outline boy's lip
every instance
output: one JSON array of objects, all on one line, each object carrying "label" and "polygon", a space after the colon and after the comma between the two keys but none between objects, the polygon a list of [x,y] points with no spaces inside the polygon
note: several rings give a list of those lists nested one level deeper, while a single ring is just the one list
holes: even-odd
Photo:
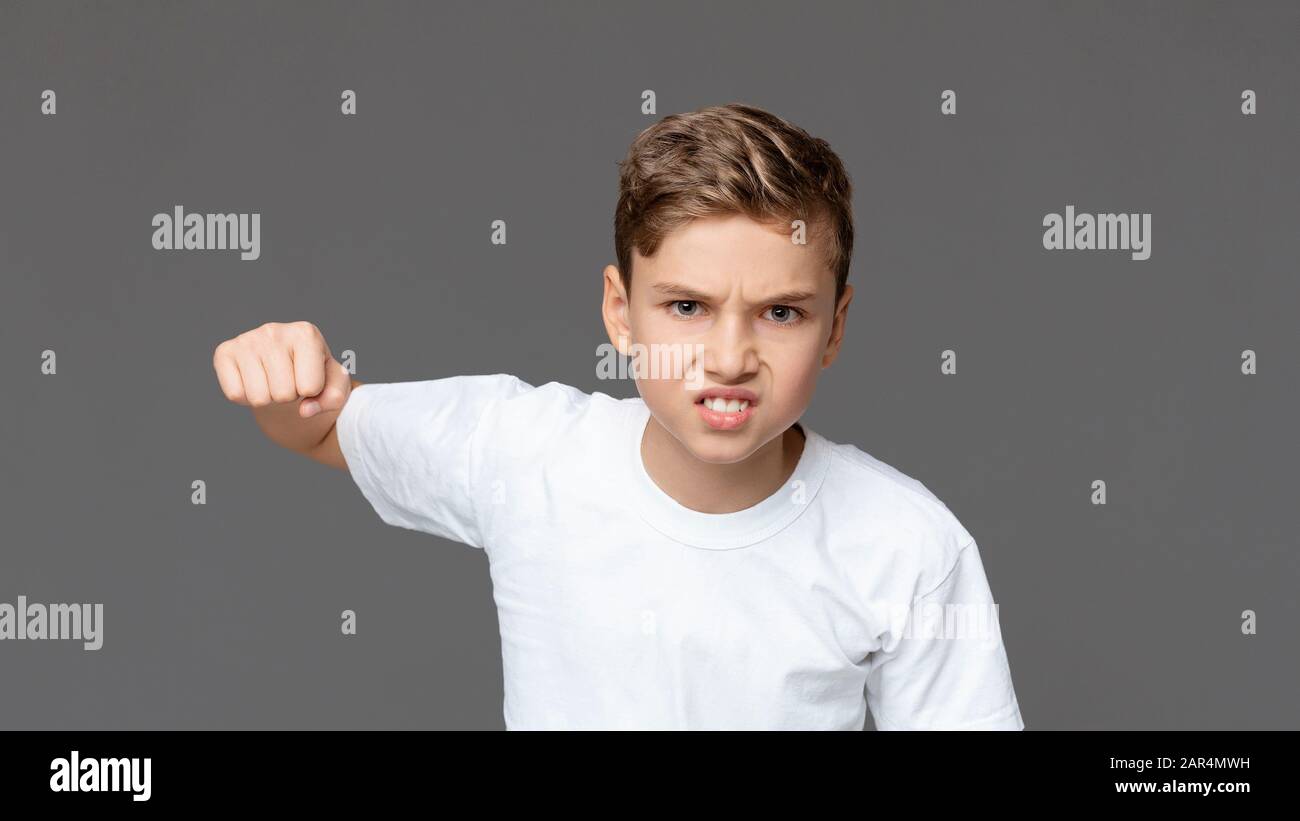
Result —
[{"label": "boy's lip", "polygon": [[[705,423],[716,430],[734,430],[744,425],[755,414],[757,403],[757,394],[744,388],[709,388],[701,391],[696,395],[695,404],[702,419]],[[746,404],[742,410],[734,411],[716,411],[704,404],[704,400],[717,398],[730,401],[734,400]]]},{"label": "boy's lip", "polygon": [[743,410],[733,411],[715,411],[702,402],[695,403],[700,417],[708,426],[716,430],[727,431],[734,430],[746,424],[756,411],[756,405],[747,403]]}]

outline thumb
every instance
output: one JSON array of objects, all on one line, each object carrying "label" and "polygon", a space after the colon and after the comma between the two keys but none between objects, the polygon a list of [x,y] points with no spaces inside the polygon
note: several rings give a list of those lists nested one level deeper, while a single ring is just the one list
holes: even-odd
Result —
[{"label": "thumb", "polygon": [[350,374],[342,365],[331,357],[326,363],[325,385],[318,395],[303,399],[300,405],[300,415],[305,418],[313,416],[318,413],[341,410],[350,394],[351,384]]}]

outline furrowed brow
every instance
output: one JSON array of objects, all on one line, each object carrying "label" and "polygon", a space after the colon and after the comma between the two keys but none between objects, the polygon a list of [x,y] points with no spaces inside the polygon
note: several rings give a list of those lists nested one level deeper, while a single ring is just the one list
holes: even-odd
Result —
[{"label": "furrowed brow", "polygon": [[707,295],[677,283],[666,282],[653,284],[653,289],[666,296],[670,296],[687,301],[700,301],[707,302],[711,300]]},{"label": "furrowed brow", "polygon": [[806,301],[815,297],[815,293],[808,291],[792,291],[774,295],[763,301],[767,304],[789,304]]},{"label": "furrowed brow", "polygon": [[[663,295],[686,301],[713,302],[712,298],[706,294],[677,283],[668,282],[655,284],[651,287]],[[816,296],[815,292],[798,290],[775,294],[760,301],[765,305],[776,304],[786,305],[810,300]]]}]

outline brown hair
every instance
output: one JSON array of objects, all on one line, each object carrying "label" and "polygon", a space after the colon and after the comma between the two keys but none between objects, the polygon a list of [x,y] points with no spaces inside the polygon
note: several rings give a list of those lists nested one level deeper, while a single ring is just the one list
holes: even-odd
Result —
[{"label": "brown hair", "polygon": [[789,223],[795,219],[804,219],[811,242],[815,225],[826,228],[828,266],[836,278],[836,305],[843,293],[849,270],[854,236],[851,200],[851,182],[840,160],[825,140],[812,137],[803,129],[762,109],[738,103],[669,115],[642,131],[633,141],[624,160],[620,161],[620,189],[615,218],[615,242],[617,261],[624,287],[630,290],[633,247],[644,256],[652,256],[663,239],[674,230],[698,217],[739,213],[761,222]]}]

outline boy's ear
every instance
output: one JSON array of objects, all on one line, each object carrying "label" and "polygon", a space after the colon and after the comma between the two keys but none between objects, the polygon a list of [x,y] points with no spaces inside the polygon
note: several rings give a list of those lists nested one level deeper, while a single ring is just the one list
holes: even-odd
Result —
[{"label": "boy's ear", "polygon": [[831,332],[823,358],[822,365],[823,369],[830,366],[837,356],[842,342],[846,322],[848,306],[853,296],[853,286],[846,284],[844,292],[836,309]]},{"label": "boy's ear", "polygon": [[604,289],[602,304],[602,315],[609,339],[620,354],[627,355],[629,349],[631,332],[628,320],[628,299],[618,268],[612,264],[606,266],[603,271]]}]

